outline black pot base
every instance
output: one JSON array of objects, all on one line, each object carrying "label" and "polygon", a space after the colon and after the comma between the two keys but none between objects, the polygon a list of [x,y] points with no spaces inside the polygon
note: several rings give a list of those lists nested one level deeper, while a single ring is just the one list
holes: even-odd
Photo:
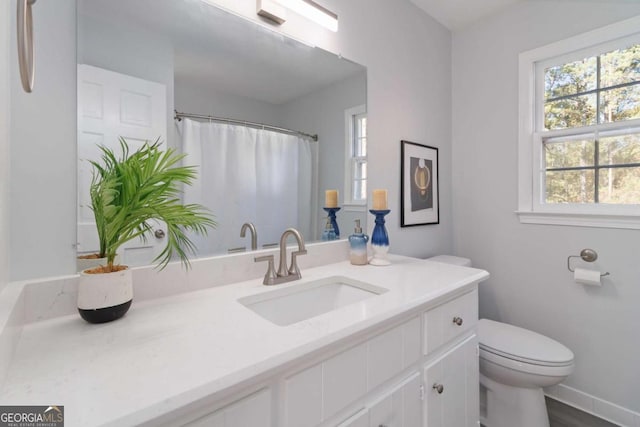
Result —
[{"label": "black pot base", "polygon": [[132,299],[126,302],[115,306],[93,309],[78,309],[80,316],[87,322],[96,324],[110,322],[118,319],[124,316],[129,309],[132,303]]}]

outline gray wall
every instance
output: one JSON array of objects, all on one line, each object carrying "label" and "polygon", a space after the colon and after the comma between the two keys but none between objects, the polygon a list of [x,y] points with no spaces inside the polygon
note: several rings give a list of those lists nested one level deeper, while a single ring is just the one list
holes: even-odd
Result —
[{"label": "gray wall", "polygon": [[[72,273],[75,269],[76,205],[76,13],[75,1],[42,1],[34,5],[33,12],[36,65],[35,86],[33,93],[27,95],[22,89],[17,68],[15,18],[12,19],[10,54],[10,104],[11,110],[10,145],[10,276],[12,280]],[[14,18],[16,2],[12,1],[9,16]]]},{"label": "gray wall", "polygon": [[[555,338],[572,349],[576,356],[576,371],[564,383],[581,391],[636,411],[640,411],[640,375],[637,364],[640,359],[640,342],[637,338],[640,321],[640,263],[636,260],[640,250],[640,231],[520,224],[515,213],[517,207],[518,54],[640,13],[640,5],[584,2],[536,2],[530,0],[453,35],[453,135],[454,236],[456,253],[471,258],[476,266],[487,269],[492,277],[480,286],[480,316],[503,321],[531,329]],[[587,247],[597,250],[600,256],[596,265],[613,273],[602,288],[586,288],[575,283],[566,266],[567,257]]]},{"label": "gray wall", "polygon": [[0,293],[9,279],[9,182],[9,56],[10,22],[9,18],[10,2],[0,2]]}]

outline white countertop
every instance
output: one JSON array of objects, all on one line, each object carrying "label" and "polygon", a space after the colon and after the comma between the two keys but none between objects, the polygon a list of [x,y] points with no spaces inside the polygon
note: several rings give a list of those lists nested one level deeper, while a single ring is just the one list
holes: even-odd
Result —
[{"label": "white countertop", "polygon": [[[387,267],[353,266],[344,262],[304,270],[300,281],[267,287],[258,279],[139,303],[135,301],[125,317],[117,321],[100,325],[87,324],[76,314],[24,326],[7,378],[0,391],[0,403],[4,405],[64,405],[66,427],[103,424],[133,425],[148,421],[281,365],[416,307],[430,302],[488,277],[486,271],[433,262],[394,256],[392,265]],[[289,326],[277,326],[262,318],[237,302],[238,298],[336,275],[343,276],[389,289],[386,293]]]}]

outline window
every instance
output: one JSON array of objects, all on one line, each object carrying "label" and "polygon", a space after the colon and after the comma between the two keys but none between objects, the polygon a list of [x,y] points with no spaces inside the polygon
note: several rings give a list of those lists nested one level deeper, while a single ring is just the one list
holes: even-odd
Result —
[{"label": "window", "polygon": [[520,116],[519,161],[519,214],[522,222],[625,228],[640,228],[640,35],[637,31],[640,20],[635,18],[630,20],[520,55]]},{"label": "window", "polygon": [[366,206],[367,198],[367,117],[364,105],[345,110],[346,148],[345,189],[345,205],[349,205]]}]

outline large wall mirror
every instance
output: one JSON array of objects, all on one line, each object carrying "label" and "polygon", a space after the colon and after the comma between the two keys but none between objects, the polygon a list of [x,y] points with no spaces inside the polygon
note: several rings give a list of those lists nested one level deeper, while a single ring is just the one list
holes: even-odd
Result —
[{"label": "large wall mirror", "polygon": [[[261,248],[276,244],[285,227],[297,227],[308,241],[320,240],[326,222],[323,208],[326,189],[339,189],[339,205],[355,193],[356,203],[337,213],[342,239],[352,232],[354,219],[366,220],[366,209],[357,202],[366,203],[366,163],[362,162],[366,141],[366,69],[358,64],[284,36],[275,31],[222,10],[202,0],[78,0],[78,236],[80,252],[91,252],[97,247],[87,195],[92,172],[87,160],[99,157],[98,144],[117,147],[118,137],[123,136],[132,148],[157,138],[187,155],[184,163],[199,166],[199,181],[184,190],[185,201],[205,204],[215,215],[218,226],[205,238],[195,238],[200,257],[253,249],[249,233],[241,237],[243,223],[254,223],[258,238],[254,247]],[[164,245],[161,232],[144,243],[135,241],[125,249],[124,261],[132,266],[149,263],[158,247]]]}]

